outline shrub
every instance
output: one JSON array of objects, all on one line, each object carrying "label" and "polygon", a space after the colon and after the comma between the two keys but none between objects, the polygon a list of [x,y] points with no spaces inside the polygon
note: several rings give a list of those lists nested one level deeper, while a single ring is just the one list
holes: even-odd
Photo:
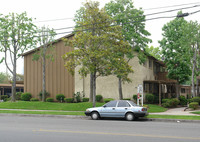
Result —
[{"label": "shrub", "polygon": [[57,94],[56,96],[56,100],[60,102],[63,102],[65,97],[63,94]]},{"label": "shrub", "polygon": [[21,94],[24,92],[16,92],[16,100],[21,100]]},{"label": "shrub", "polygon": [[123,98],[123,100],[132,100],[129,98]]},{"label": "shrub", "polygon": [[152,94],[146,94],[145,97],[147,103],[152,104],[154,103],[154,95]]},{"label": "shrub", "polygon": [[39,101],[39,99],[37,98],[31,98],[30,101]]},{"label": "shrub", "polygon": [[172,99],[164,99],[162,100],[163,102],[162,106],[166,108],[168,108],[177,107],[177,106],[180,102],[178,99],[174,98]]},{"label": "shrub", "polygon": [[73,102],[77,103],[80,102],[81,102],[81,94],[82,93],[78,92],[74,94],[74,97]]},{"label": "shrub", "polygon": [[25,92],[27,93],[22,93],[21,96],[21,100],[24,101],[30,101],[30,100],[32,97],[31,93]]},{"label": "shrub", "polygon": [[192,97],[192,102],[198,102],[199,105],[200,103],[200,97],[194,97],[193,99]]},{"label": "shrub", "polygon": [[68,103],[73,103],[74,99],[72,98],[65,98],[64,101]]},{"label": "shrub", "polygon": [[[41,90],[38,95],[40,99],[41,101],[42,99],[42,90]],[[51,95],[45,90],[45,98]]]},{"label": "shrub", "polygon": [[180,103],[181,106],[187,105],[187,98],[186,100],[185,96],[181,96],[179,97]]},{"label": "shrub", "polygon": [[83,98],[83,102],[89,102],[89,98]]},{"label": "shrub", "polygon": [[52,98],[48,98],[47,97],[46,102],[54,102],[54,99]]},{"label": "shrub", "polygon": [[194,110],[198,108],[199,105],[198,102],[193,102],[189,104],[189,108],[195,109]]},{"label": "shrub", "polygon": [[2,95],[1,98],[3,101],[7,101],[8,95]]},{"label": "shrub", "polygon": [[96,100],[97,102],[101,102],[103,99],[102,95],[96,95]]},{"label": "shrub", "polygon": [[112,98],[106,98],[105,97],[104,102],[107,103],[111,101],[115,99]]},{"label": "shrub", "polygon": [[137,95],[133,95],[133,99],[136,103],[137,101]]}]

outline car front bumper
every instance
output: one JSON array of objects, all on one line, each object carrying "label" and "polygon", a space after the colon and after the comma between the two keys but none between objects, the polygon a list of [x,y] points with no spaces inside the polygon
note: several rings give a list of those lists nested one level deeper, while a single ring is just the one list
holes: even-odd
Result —
[{"label": "car front bumper", "polygon": [[91,112],[89,111],[85,111],[85,115],[87,116],[91,116]]}]

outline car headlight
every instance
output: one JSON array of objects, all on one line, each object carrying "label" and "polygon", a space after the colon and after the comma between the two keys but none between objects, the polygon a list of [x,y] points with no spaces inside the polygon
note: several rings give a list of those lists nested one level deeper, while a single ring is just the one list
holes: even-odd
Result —
[{"label": "car headlight", "polygon": [[87,113],[89,110],[90,109],[86,109]]}]

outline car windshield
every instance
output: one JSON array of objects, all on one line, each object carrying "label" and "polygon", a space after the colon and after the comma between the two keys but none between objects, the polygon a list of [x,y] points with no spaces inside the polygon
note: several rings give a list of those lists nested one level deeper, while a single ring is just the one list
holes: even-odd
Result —
[{"label": "car windshield", "polygon": [[134,102],[130,101],[127,101],[133,106],[137,106]]}]

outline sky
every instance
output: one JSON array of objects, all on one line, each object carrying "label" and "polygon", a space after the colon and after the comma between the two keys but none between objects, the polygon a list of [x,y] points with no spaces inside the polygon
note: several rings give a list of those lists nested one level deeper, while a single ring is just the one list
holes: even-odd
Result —
[{"label": "sky", "polygon": [[[57,29],[69,27],[73,27],[74,25],[73,18],[76,12],[82,5],[85,0],[5,0],[1,1],[0,10],[0,14],[6,15],[13,12],[16,13],[21,13],[26,11],[28,16],[34,18],[33,23],[39,27],[43,26],[47,26],[50,28]],[[182,9],[183,13],[187,12],[190,13],[200,10],[200,0],[133,0],[135,8],[141,8],[144,10],[144,14],[146,15],[154,13],[159,13],[165,11],[178,9]],[[153,39],[149,46],[159,47],[158,41],[162,39],[162,27],[171,20],[174,18],[160,18],[156,20],[150,20],[146,21],[146,28],[152,35],[148,38]],[[146,16],[146,19],[150,19],[160,17],[169,17],[176,16],[178,11],[174,11],[172,12],[167,12],[160,14],[150,16]],[[184,18],[187,20],[191,20],[200,22],[200,12],[192,14]],[[17,73],[24,74],[23,65],[23,57],[17,63]],[[102,7],[111,0],[94,0],[100,2],[100,7]],[[3,63],[0,66],[0,72],[6,72],[8,71]],[[73,31],[69,29],[67,30],[61,30],[56,32],[60,33]],[[67,34],[60,34],[59,37],[65,36]],[[0,52],[0,60],[3,55]],[[190,5],[184,5],[188,3]],[[180,4],[182,6],[176,6]],[[192,6],[198,5],[195,7]],[[193,8],[187,8],[191,7]]]}]

